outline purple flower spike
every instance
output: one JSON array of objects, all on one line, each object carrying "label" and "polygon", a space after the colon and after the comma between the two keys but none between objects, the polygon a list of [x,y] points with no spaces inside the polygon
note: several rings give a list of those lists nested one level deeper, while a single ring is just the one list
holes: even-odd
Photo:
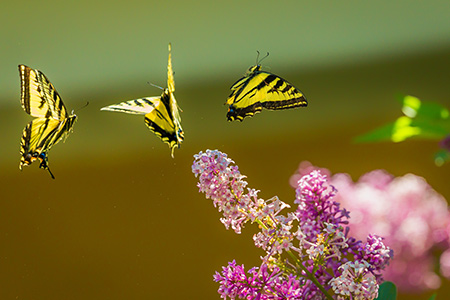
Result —
[{"label": "purple flower spike", "polygon": [[389,262],[393,253],[378,236],[368,235],[366,244],[349,236],[348,220],[350,215],[347,210],[340,208],[340,204],[334,200],[337,191],[320,171],[314,170],[304,175],[297,181],[295,202],[298,206],[294,213],[282,214],[283,210],[290,207],[276,196],[268,200],[258,199],[258,190],[246,188],[247,183],[237,167],[227,155],[216,150],[197,154],[192,167],[193,174],[199,178],[198,189],[204,193],[223,214],[221,221],[227,229],[231,227],[238,234],[246,222],[257,223],[260,230],[253,238],[255,245],[265,251],[265,256],[261,257],[261,265],[246,272],[243,265],[239,266],[233,261],[214,275],[214,280],[220,284],[218,291],[222,298],[255,300],[284,299],[294,300],[301,299],[313,300],[324,299],[374,299],[378,293],[378,284],[381,280],[381,272]]},{"label": "purple flower spike", "polygon": [[294,203],[299,204],[296,213],[297,218],[302,221],[301,229],[308,238],[308,239],[312,240],[319,234],[325,226],[325,223],[332,224],[338,227],[343,224],[348,224],[349,213],[344,209],[340,209],[340,204],[332,199],[337,191],[333,186],[328,184],[326,177],[318,170],[314,170],[309,174],[304,176],[298,181],[298,185],[296,191],[296,199]]},{"label": "purple flower spike", "polygon": [[367,261],[371,265],[371,269],[379,271],[383,270],[389,263],[389,261],[393,256],[393,251],[382,242],[383,238],[375,235],[370,234],[367,238],[367,243],[361,245],[361,251],[365,254],[361,258]]}]

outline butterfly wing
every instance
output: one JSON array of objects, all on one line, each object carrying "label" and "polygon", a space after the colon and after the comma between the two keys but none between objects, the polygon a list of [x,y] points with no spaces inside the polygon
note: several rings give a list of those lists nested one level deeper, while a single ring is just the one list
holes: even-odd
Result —
[{"label": "butterfly wing", "polygon": [[37,69],[33,69],[24,65],[19,65],[19,72],[21,80],[21,103],[23,108],[27,113],[36,118],[28,124],[23,131],[20,150],[21,158],[19,167],[22,171],[23,166],[27,166],[37,160],[40,160],[40,168],[48,170],[53,179],[55,179],[48,166],[47,152],[62,139],[67,137],[71,130],[76,119],[76,115],[68,116],[67,111],[58,93],[52,84],[44,74]]},{"label": "butterfly wing", "polygon": [[169,48],[168,66],[168,74],[167,87],[170,93],[174,93],[175,89],[174,73],[173,71],[171,59],[171,45],[169,42],[168,50]]},{"label": "butterfly wing", "polygon": [[67,111],[58,93],[52,84],[44,74],[38,70],[24,65],[19,65],[19,70],[21,81],[21,103],[24,110],[33,117],[43,117],[48,118],[50,117],[59,120],[64,120],[67,116]]},{"label": "butterfly wing", "polygon": [[[167,88],[161,97],[151,97],[132,100],[116,104],[101,108],[102,111],[112,111],[121,112],[129,114],[145,115],[145,124],[164,142],[168,144],[172,151],[173,156],[173,149],[180,144],[183,139],[182,130],[179,122],[180,121],[173,117],[171,101],[171,95]],[[176,104],[174,109],[177,109]]]},{"label": "butterfly wing", "polygon": [[252,116],[264,108],[272,110],[279,110],[303,106],[307,106],[307,101],[302,92],[282,78],[269,72],[259,71],[259,66],[256,66],[247,76],[240,79],[231,87],[232,92],[227,100],[226,104],[230,105],[227,115],[228,121],[238,120],[242,121],[246,116]]},{"label": "butterfly wing", "polygon": [[47,153],[53,145],[57,143],[66,136],[71,130],[77,116],[72,116],[61,122],[51,118],[37,118],[32,121],[24,128],[21,141],[21,148],[20,150],[21,158],[19,167],[22,171],[23,166],[27,166],[37,160],[41,160],[40,168],[47,169],[54,180],[54,177],[49,168],[48,165]]},{"label": "butterfly wing", "polygon": [[158,101],[162,97],[156,96],[158,97],[151,97],[136,99],[111,105],[106,107],[101,108],[101,111],[110,111],[121,112],[125,113],[130,114],[144,115],[150,112],[154,109],[154,102]]},{"label": "butterfly wing", "polygon": [[177,106],[172,104],[175,100],[172,94],[166,89],[165,91],[159,99],[153,102],[153,110],[145,115],[145,123],[161,140],[170,146],[172,158],[174,153],[174,149],[180,147],[181,143],[184,139],[184,135],[179,118],[173,117],[179,115]]},{"label": "butterfly wing", "polygon": [[256,74],[253,73],[238,80],[231,88],[232,92],[228,98],[226,104],[230,106],[227,114],[227,118],[230,122],[237,119],[241,121],[247,116],[252,116],[256,113],[261,111],[262,109],[261,99],[257,100],[255,96],[258,95],[259,97],[262,95],[257,93],[256,87],[254,78]]},{"label": "butterfly wing", "polygon": [[173,130],[175,131],[176,141],[169,139],[169,140],[173,141],[168,143],[171,148],[172,158],[175,146],[180,147],[181,143],[184,139],[184,133],[181,127],[181,117],[179,111],[181,110],[175,98],[174,91],[175,93],[175,86],[174,73],[172,65],[171,56],[171,45],[169,42],[168,72],[168,79],[167,86],[168,86],[166,90],[161,97],[162,103],[169,103],[168,108],[170,109],[170,113],[172,117],[172,122],[174,126]]},{"label": "butterfly wing", "polygon": [[101,108],[104,111],[116,111],[131,114],[145,115],[145,124],[164,142],[168,144],[171,150],[171,154],[173,158],[175,148],[180,146],[182,141],[184,140],[184,134],[181,125],[181,118],[179,112],[179,108],[174,95],[175,87],[174,74],[171,59],[171,44],[169,44],[168,71],[167,87],[161,96],[157,97],[150,97],[132,100],[116,104]]}]

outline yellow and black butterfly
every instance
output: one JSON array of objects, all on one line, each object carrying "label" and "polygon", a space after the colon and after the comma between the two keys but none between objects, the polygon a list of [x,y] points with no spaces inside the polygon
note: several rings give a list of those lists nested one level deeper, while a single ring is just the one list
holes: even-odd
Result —
[{"label": "yellow and black butterfly", "polygon": [[27,113],[36,118],[33,120],[24,128],[21,141],[21,150],[20,148],[21,159],[19,167],[21,171],[23,166],[27,166],[37,160],[40,161],[40,168],[48,170],[52,178],[55,178],[49,168],[47,152],[56,144],[70,133],[77,117],[73,114],[69,115],[58,93],[52,84],[44,74],[40,71],[23,65],[19,65],[19,70],[21,81],[21,103],[23,108]]},{"label": "yellow and black butterfly", "polygon": [[234,83],[231,88],[232,91],[225,104],[229,105],[227,116],[228,121],[238,120],[241,121],[248,116],[252,116],[264,108],[270,110],[279,110],[303,106],[307,106],[307,101],[303,93],[288,82],[282,78],[274,74],[261,70],[261,66],[257,58],[257,64],[249,68],[245,76]]},{"label": "yellow and black butterfly", "polygon": [[171,44],[169,44],[168,73],[168,83],[161,96],[149,97],[127,101],[101,108],[104,111],[116,111],[130,114],[145,115],[145,124],[164,142],[168,144],[171,149],[171,155],[173,156],[175,147],[179,148],[184,138],[184,134],[181,125],[181,120],[179,112],[179,108],[174,95],[175,88],[174,75],[171,60]]}]

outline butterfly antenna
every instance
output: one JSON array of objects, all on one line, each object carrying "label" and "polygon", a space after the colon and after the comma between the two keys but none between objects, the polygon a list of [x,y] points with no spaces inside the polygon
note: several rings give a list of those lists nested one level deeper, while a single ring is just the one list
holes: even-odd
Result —
[{"label": "butterfly antenna", "polygon": [[269,56],[269,52],[267,52],[265,56],[262,58],[261,59],[259,62],[259,64],[266,58]]},{"label": "butterfly antenna", "polygon": [[149,82],[146,82],[150,85],[153,86],[162,90],[164,90],[164,88],[162,88],[162,87]]},{"label": "butterfly antenna", "polygon": [[89,105],[89,101],[87,101],[86,104],[79,108],[75,110],[72,110],[72,115],[76,110],[77,112],[86,107]]}]

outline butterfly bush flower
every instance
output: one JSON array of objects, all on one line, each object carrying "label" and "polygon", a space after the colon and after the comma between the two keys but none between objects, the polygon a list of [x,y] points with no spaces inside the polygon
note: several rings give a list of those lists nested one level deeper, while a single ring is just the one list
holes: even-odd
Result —
[{"label": "butterfly bush flower", "polygon": [[326,175],[315,169],[296,181],[296,197],[294,202],[297,206],[293,212],[282,213],[291,207],[276,197],[266,200],[258,198],[258,191],[247,187],[245,176],[240,173],[238,168],[226,154],[216,150],[207,150],[194,156],[192,171],[199,180],[198,187],[223,215],[221,222],[239,234],[247,222],[256,223],[261,230],[253,236],[254,244],[266,253],[261,259],[261,265],[247,270],[233,261],[214,274],[214,280],[220,284],[218,292],[224,299],[375,299],[378,294],[378,287],[382,280],[381,272],[388,264],[393,254],[380,237],[373,235],[366,236],[364,242],[350,236],[348,224],[349,212],[341,207],[339,202],[335,201],[337,190],[329,183]]},{"label": "butterfly bush flower", "polygon": [[[364,255],[356,255],[357,259],[366,261],[372,266],[383,268],[384,261],[383,256],[391,250],[386,248],[386,244],[395,251],[395,258],[386,269],[382,276],[387,280],[393,281],[402,292],[417,292],[438,288],[441,284],[441,280],[437,273],[435,255],[440,253],[440,274],[450,280],[450,214],[446,200],[434,190],[430,186],[423,178],[410,174],[396,178],[385,171],[377,170],[363,175],[357,182],[353,182],[349,175],[340,173],[331,176],[330,183],[340,191],[334,199],[350,210],[352,214],[349,224],[353,236],[358,239],[363,239],[369,232],[383,236],[385,241],[373,236],[367,239],[364,249],[359,249]],[[296,181],[313,170],[320,170],[307,162],[302,162],[297,173],[292,176],[290,182],[293,187],[297,188]],[[327,169],[320,169],[323,174],[331,174]]]}]

